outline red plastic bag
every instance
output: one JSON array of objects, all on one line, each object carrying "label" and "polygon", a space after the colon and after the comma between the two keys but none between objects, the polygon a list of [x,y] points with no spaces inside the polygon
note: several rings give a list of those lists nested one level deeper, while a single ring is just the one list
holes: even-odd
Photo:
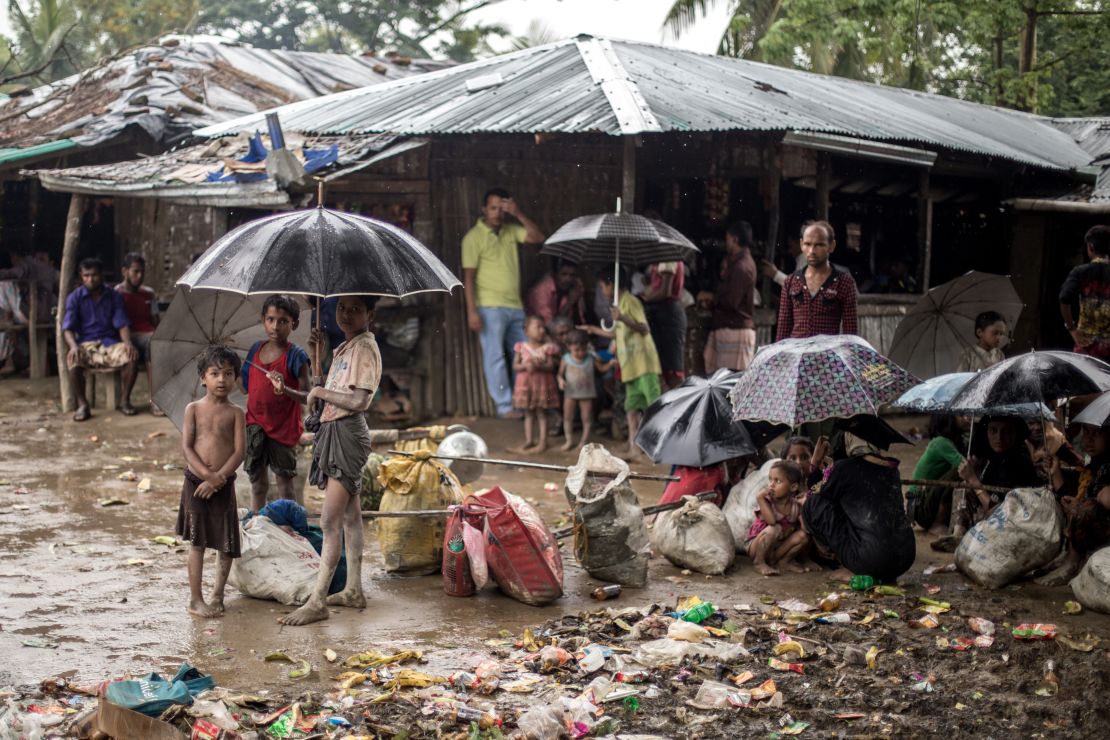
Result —
[{"label": "red plastic bag", "polygon": [[442,574],[444,590],[447,595],[459,597],[473,596],[476,591],[476,585],[472,576],[464,535],[465,514],[462,508],[458,506],[450,516],[445,530],[442,560]]},{"label": "red plastic bag", "polygon": [[545,605],[561,597],[563,592],[563,566],[555,538],[532,507],[518,497],[497,487],[480,494],[469,496],[464,504],[468,512],[482,511],[485,516],[486,557],[489,569],[499,587],[510,597],[530,605]]}]

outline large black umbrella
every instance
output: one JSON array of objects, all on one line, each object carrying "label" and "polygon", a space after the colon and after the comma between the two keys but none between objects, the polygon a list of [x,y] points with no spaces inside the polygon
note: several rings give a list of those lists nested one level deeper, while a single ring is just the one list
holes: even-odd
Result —
[{"label": "large black umbrella", "polygon": [[697,467],[706,467],[729,459],[755,453],[756,447],[743,423],[733,420],[728,392],[736,383],[736,374],[722,368],[709,378],[695,376],[687,379],[681,386],[665,393],[647,408],[635,442],[656,463]]},{"label": "large black umbrella", "polygon": [[837,419],[834,424],[836,428],[849,433],[865,441],[882,450],[887,450],[893,444],[907,444],[912,445],[913,443],[881,418],[873,415],[860,415],[845,419]]},{"label": "large black umbrella", "polygon": [[1079,413],[1071,420],[1075,423],[1099,427],[1110,425],[1110,393],[1104,393],[1093,400]]},{"label": "large black umbrella", "polygon": [[319,207],[275,215],[246,223],[217,240],[179,279],[178,285],[224,290],[242,294],[289,293],[324,297],[347,295],[375,295],[399,297],[430,291],[448,292],[461,284],[453,273],[425,246],[407,232],[382,221]]},{"label": "large black umbrella", "polygon": [[1101,393],[1110,389],[1110,364],[1097,359],[1071,352],[1057,351],[1036,351],[1010,358],[977,374],[949,401],[948,412],[974,416],[993,413],[1006,414],[1007,410],[1022,404],[1044,404],[1053,409],[1057,400],[1077,396]]},{"label": "large black umbrella", "polygon": [[692,242],[677,230],[665,223],[639,215],[615,212],[578,217],[563,225],[546,240],[540,254],[564,258],[575,263],[591,262],[598,263],[612,262],[637,266],[669,261],[679,261],[699,250]]}]

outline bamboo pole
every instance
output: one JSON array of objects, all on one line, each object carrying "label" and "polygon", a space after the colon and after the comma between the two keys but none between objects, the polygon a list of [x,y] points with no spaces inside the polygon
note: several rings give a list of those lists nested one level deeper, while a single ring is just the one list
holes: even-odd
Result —
[{"label": "bamboo pole", "polygon": [[913,479],[904,479],[900,481],[904,487],[912,485],[923,487],[935,486],[939,487],[956,488],[973,488],[993,493],[1008,493],[1013,489],[1009,487],[999,486],[982,485],[973,487],[961,480],[935,480]]},{"label": "bamboo pole", "polygon": [[[685,503],[687,496],[683,496],[679,501],[645,507],[642,510],[642,515],[647,516],[681,508]],[[574,525],[557,530],[552,533],[556,539],[562,539],[571,536],[574,532]],[[704,491],[699,493],[688,496],[700,500],[706,500],[714,497],[717,495],[716,491]]]},{"label": "bamboo pole", "polygon": [[[570,467],[551,464],[521,461],[459,456],[432,455],[428,456],[433,459],[447,460],[519,467],[566,473],[570,471]],[[677,477],[630,472],[627,477],[630,479],[675,482],[681,480]],[[619,473],[608,471],[590,471],[590,474],[599,477],[616,477]],[[386,454],[410,457],[417,453],[394,450],[388,450]]]},{"label": "bamboo pole", "polygon": [[64,338],[63,326],[68,289],[74,273],[83,216],[88,196],[76,193],[71,195],[64,236],[62,259],[60,269],[58,306],[55,331],[58,371],[63,413],[74,410],[75,401],[70,382],[67,361],[68,347]]}]

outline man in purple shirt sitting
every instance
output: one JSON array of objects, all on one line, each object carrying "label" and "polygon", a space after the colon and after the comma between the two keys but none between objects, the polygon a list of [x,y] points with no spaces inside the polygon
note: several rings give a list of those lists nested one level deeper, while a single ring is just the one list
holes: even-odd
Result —
[{"label": "man in purple shirt sitting", "polygon": [[[121,368],[124,389],[132,386],[137,368],[138,353],[131,342],[129,323],[123,298],[117,291],[106,288],[103,283],[102,264],[99,259],[91,258],[80,261],[79,268],[82,286],[73,291],[67,298],[62,326],[68,347],[67,362],[71,387],[78,406],[73,417],[75,421],[86,421],[91,415],[85,392],[85,369]],[[120,411],[129,417],[136,414],[128,396],[121,401]]]}]

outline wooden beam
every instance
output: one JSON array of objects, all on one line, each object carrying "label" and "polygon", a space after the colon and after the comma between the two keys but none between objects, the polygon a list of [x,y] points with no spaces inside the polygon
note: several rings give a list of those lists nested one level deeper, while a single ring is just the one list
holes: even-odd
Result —
[{"label": "wooden beam", "polygon": [[69,287],[74,271],[82,223],[88,197],[82,194],[72,194],[65,229],[59,281],[59,293],[56,324],[57,361],[63,414],[75,409],[75,401],[69,381],[68,367],[66,361],[68,347],[64,339],[62,326],[64,321],[65,307]]},{"label": "wooden beam", "polygon": [[829,207],[831,184],[831,156],[826,152],[817,152],[816,188],[815,215],[817,220],[829,220]]},{"label": "wooden beam", "polygon": [[635,213],[636,175],[636,136],[623,136],[622,178],[622,213]]},{"label": "wooden beam", "polygon": [[930,173],[928,168],[921,168],[919,172],[917,194],[917,213],[918,219],[917,240],[919,264],[918,268],[921,290],[928,290],[931,270],[931,246],[933,202],[930,198]]}]

